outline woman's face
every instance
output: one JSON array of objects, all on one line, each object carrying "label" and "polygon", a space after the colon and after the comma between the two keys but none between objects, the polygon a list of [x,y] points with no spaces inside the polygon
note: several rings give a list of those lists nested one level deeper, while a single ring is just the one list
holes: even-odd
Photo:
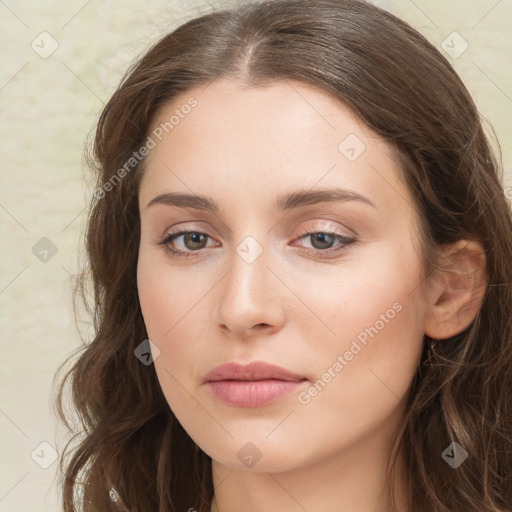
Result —
[{"label": "woman's face", "polygon": [[[319,90],[299,82],[278,82],[268,87],[243,87],[236,80],[220,79],[205,87],[192,88],[161,109],[154,123],[146,169],[140,188],[141,238],[138,265],[139,298],[149,338],[155,347],[155,368],[168,404],[185,430],[204,452],[228,467],[264,471],[282,471],[307,465],[365,446],[379,446],[390,441],[403,414],[406,396],[418,364],[428,305],[422,291],[422,273],[413,199],[399,177],[389,146],[366,127],[346,107]],[[278,374],[251,374],[219,375],[216,384],[206,382],[207,373],[226,363],[264,362],[294,373],[291,381]]]}]

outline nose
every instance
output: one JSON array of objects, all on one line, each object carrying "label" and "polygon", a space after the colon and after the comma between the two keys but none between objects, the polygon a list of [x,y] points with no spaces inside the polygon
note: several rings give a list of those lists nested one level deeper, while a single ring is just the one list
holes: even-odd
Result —
[{"label": "nose", "polygon": [[246,339],[257,335],[272,334],[280,330],[286,321],[286,315],[284,285],[276,276],[276,271],[269,267],[270,259],[265,250],[253,261],[244,258],[238,252],[234,251],[230,260],[231,268],[224,280],[224,284],[220,287],[218,305],[216,312],[217,318],[217,324],[224,333],[236,339]]}]

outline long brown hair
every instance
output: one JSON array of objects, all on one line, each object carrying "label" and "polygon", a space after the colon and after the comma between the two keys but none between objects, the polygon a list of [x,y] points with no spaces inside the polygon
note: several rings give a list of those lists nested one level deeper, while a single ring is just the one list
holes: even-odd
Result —
[{"label": "long brown hair", "polygon": [[[379,8],[357,0],[271,0],[247,3],[192,19],[161,39],[129,69],[99,118],[89,161],[97,173],[97,191],[90,204],[85,245],[89,263],[77,281],[76,296],[88,303],[87,290],[92,290],[92,303],[87,306],[94,320],[94,334],[60,382],[57,403],[62,421],[77,412],[83,432],[76,430],[61,458],[64,512],[87,511],[175,512],[192,509],[209,512],[213,491],[210,458],[196,446],[175,418],[162,393],[153,365],[144,366],[133,353],[147,335],[137,295],[136,273],[140,228],[138,190],[144,159],[127,169],[125,163],[146,142],[150,125],[160,107],[181,92],[221,77],[238,77],[253,85],[266,85],[279,80],[297,80],[314,85],[342,101],[394,148],[401,172],[415,200],[421,220],[425,270],[433,271],[437,247],[466,238],[478,239],[486,250],[488,282],[484,303],[472,325],[448,342],[437,343],[425,336],[423,354],[412,385],[404,427],[395,444],[404,447],[411,484],[410,510],[436,512],[499,512],[512,511],[512,213],[503,191],[500,160],[493,154],[473,100],[450,64],[428,41],[407,24]],[[470,455],[455,471],[441,458],[442,451],[456,440]],[[69,383],[74,411],[65,412],[63,395]]]}]

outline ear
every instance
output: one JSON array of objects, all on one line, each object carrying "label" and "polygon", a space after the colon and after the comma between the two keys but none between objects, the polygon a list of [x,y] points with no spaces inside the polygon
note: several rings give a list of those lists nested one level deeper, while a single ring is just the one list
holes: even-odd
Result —
[{"label": "ear", "polygon": [[443,248],[441,256],[441,263],[437,271],[437,275],[433,278],[428,310],[426,315],[425,334],[434,339],[444,339],[454,336],[467,328],[475,318],[482,305],[487,287],[486,257],[484,249],[480,242],[472,240],[459,240],[459,241]]}]

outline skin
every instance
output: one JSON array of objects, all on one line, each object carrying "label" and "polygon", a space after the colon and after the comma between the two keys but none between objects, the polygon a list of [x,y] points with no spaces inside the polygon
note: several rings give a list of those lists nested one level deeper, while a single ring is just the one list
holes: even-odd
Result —
[{"label": "skin", "polygon": [[[439,337],[463,328],[475,313],[463,318],[458,314],[466,296],[459,292],[456,303],[446,291],[446,280],[423,279],[417,222],[412,197],[399,176],[391,148],[339,102],[316,88],[299,82],[281,81],[267,87],[245,87],[239,80],[223,78],[183,93],[158,111],[153,128],[166,120],[193,96],[199,102],[149,153],[139,196],[141,236],[137,276],[140,302],[149,338],[161,351],[154,364],[163,392],[174,414],[197,445],[211,457],[215,492],[211,512],[329,511],[342,509],[350,512],[388,511],[383,490],[386,464],[405,409],[405,400],[418,364],[424,332],[435,331]],[[238,408],[219,402],[202,382],[206,373],[226,362],[246,363],[263,360],[307,377],[301,396],[331,368],[332,380],[306,404],[300,402],[296,392],[275,403],[257,408]],[[316,203],[283,212],[272,212],[275,197],[300,190],[332,189],[336,186],[365,196],[374,206],[355,200]],[[211,197],[221,208],[217,213],[159,203],[146,207],[153,198],[171,191]],[[343,356],[364,329],[377,324],[384,314],[388,320],[373,338],[337,372],[332,369],[339,355]],[[156,243],[176,228],[208,235],[198,241],[179,237],[168,245],[191,254],[186,258],[177,258]],[[337,147],[350,134],[354,134],[367,148],[352,162]],[[247,237],[254,237],[263,252],[249,263],[236,250]],[[399,464],[398,479],[393,483],[402,512],[407,510],[406,477]],[[344,247],[335,237],[323,245],[305,232],[333,232],[357,241]],[[247,466],[236,454],[249,442],[261,457],[253,467]],[[391,320],[385,315],[394,305],[399,310]],[[446,316],[435,316],[440,307]]]}]

